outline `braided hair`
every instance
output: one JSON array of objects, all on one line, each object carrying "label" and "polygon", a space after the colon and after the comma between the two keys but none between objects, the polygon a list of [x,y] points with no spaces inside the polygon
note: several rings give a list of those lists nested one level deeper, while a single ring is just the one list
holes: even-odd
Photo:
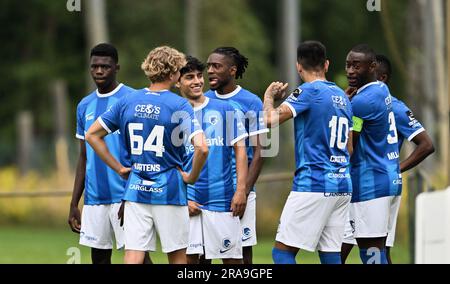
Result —
[{"label": "braided hair", "polygon": [[220,47],[215,49],[212,53],[221,54],[226,56],[232,59],[234,64],[236,65],[237,69],[235,77],[237,79],[241,78],[245,71],[248,65],[248,58],[247,58],[241,54],[240,54],[239,50],[233,47]]}]

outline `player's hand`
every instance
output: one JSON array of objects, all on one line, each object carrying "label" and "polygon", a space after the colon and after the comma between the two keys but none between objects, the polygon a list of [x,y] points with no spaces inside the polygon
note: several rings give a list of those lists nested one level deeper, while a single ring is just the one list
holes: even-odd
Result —
[{"label": "player's hand", "polygon": [[131,171],[131,168],[123,167],[119,170],[118,174],[119,174],[123,179],[128,180],[129,175]]},{"label": "player's hand", "polygon": [[194,184],[195,182],[189,173],[185,172],[178,167],[177,168],[179,171],[181,175],[184,182],[184,183],[189,184]]},{"label": "player's hand", "polygon": [[266,96],[272,97],[275,100],[279,100],[283,99],[287,96],[286,92],[287,86],[288,88],[288,83],[283,84],[285,83],[280,82],[276,81],[278,82],[272,82],[266,90],[265,95]]},{"label": "player's hand", "polygon": [[201,207],[201,205],[193,201],[188,200],[189,217],[190,216],[195,216],[200,214],[201,212],[200,205]]},{"label": "player's hand", "polygon": [[345,91],[345,92],[349,99],[350,100],[355,96],[357,92],[357,88],[355,87],[348,87]]},{"label": "player's hand", "polygon": [[233,216],[239,216],[241,219],[244,214],[246,207],[247,201],[247,197],[245,193],[245,191],[236,191],[233,197],[231,204],[231,211],[233,212]]},{"label": "player's hand", "polygon": [[68,223],[71,228],[72,231],[76,233],[80,233],[81,225],[81,214],[79,208],[76,206],[70,206],[70,210],[68,219]]},{"label": "player's hand", "polygon": [[120,222],[120,226],[123,227],[124,221],[124,211],[125,201],[122,201],[121,205],[118,211],[118,218]]}]

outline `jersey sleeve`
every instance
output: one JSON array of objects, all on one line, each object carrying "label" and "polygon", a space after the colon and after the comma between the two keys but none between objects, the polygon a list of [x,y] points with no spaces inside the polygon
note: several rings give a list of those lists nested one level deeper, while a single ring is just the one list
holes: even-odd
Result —
[{"label": "jersey sleeve", "polygon": [[248,136],[252,136],[260,134],[269,132],[269,130],[266,126],[264,122],[263,111],[263,105],[262,101],[258,98],[255,98],[251,105],[250,109],[246,115],[249,122],[249,127]]},{"label": "jersey sleeve", "polygon": [[81,104],[80,103],[77,107],[77,115],[76,120],[77,118],[76,133],[76,138],[80,139],[81,140],[85,140],[85,107]]},{"label": "jersey sleeve", "polygon": [[363,96],[355,96],[351,102],[352,109],[353,115],[353,131],[357,132],[361,132],[363,127],[364,121],[367,120],[373,119],[374,117],[372,104]]},{"label": "jersey sleeve", "polygon": [[198,120],[195,115],[192,107],[186,100],[181,107],[181,113],[180,111],[181,117],[181,121],[180,123],[181,131],[187,139],[184,143],[191,142],[192,138],[197,134],[203,132]]},{"label": "jersey sleeve", "polygon": [[298,115],[306,111],[310,108],[311,102],[311,98],[310,91],[307,89],[303,89],[302,87],[298,87],[282,104],[288,106],[292,113],[294,118]]},{"label": "jersey sleeve", "polygon": [[98,119],[98,121],[101,125],[108,133],[112,133],[120,128],[120,122],[122,110],[122,108],[124,104],[124,97],[117,102],[107,111],[101,115]]},{"label": "jersey sleeve", "polygon": [[412,111],[408,107],[404,106],[403,107],[394,109],[394,113],[395,117],[397,130],[402,136],[406,138],[410,141],[417,135],[425,130],[419,121],[415,117]]},{"label": "jersey sleeve", "polygon": [[244,118],[241,112],[237,111],[230,105],[226,108],[226,121],[225,119],[227,138],[227,145],[233,146],[237,142],[249,136],[245,128],[244,122]]}]

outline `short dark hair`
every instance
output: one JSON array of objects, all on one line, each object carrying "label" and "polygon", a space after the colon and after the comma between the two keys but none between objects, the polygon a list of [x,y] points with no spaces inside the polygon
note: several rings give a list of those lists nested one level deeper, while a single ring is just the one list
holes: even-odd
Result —
[{"label": "short dark hair", "polygon": [[379,65],[379,68],[381,68],[382,72],[387,75],[388,79],[391,77],[392,73],[392,66],[390,61],[386,56],[379,54],[377,55],[376,56],[376,61]]},{"label": "short dark hair", "polygon": [[298,46],[297,51],[297,62],[306,70],[313,70],[315,71],[324,69],[327,58],[326,52],[326,48],[321,42],[315,41],[305,41]]},{"label": "short dark hair", "polygon": [[186,56],[186,60],[187,62],[185,66],[180,69],[180,72],[181,76],[182,76],[187,73],[195,71],[198,71],[203,72],[205,68],[205,65],[198,59],[192,56]]},{"label": "short dark hair", "polygon": [[359,44],[355,46],[350,50],[353,52],[365,54],[366,58],[371,62],[375,62],[376,60],[376,54],[374,50],[367,44]]},{"label": "short dark hair", "polygon": [[117,50],[113,45],[106,43],[100,43],[92,48],[90,53],[90,57],[95,56],[100,56],[111,57],[117,64],[119,61],[119,59]]},{"label": "short dark hair", "polygon": [[248,58],[247,58],[240,53],[239,50],[233,47],[220,47],[215,49],[212,53],[215,53],[224,55],[230,58],[236,66],[237,68],[236,74],[235,78],[237,79],[241,78],[245,71],[248,65]]}]

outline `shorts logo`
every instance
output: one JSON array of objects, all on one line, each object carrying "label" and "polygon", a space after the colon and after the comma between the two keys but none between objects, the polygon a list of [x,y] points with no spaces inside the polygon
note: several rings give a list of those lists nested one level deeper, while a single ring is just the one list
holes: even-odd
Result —
[{"label": "shorts logo", "polygon": [[231,241],[227,238],[226,238],[222,240],[222,246],[224,249],[222,250],[221,248],[220,253],[224,253],[228,251],[232,248],[231,243]]},{"label": "shorts logo", "polygon": [[252,237],[251,234],[251,229],[247,227],[243,228],[243,235],[242,240],[243,242],[251,238]]},{"label": "shorts logo", "polygon": [[352,220],[349,221],[352,229],[352,234],[356,233],[355,232],[355,222]]}]

